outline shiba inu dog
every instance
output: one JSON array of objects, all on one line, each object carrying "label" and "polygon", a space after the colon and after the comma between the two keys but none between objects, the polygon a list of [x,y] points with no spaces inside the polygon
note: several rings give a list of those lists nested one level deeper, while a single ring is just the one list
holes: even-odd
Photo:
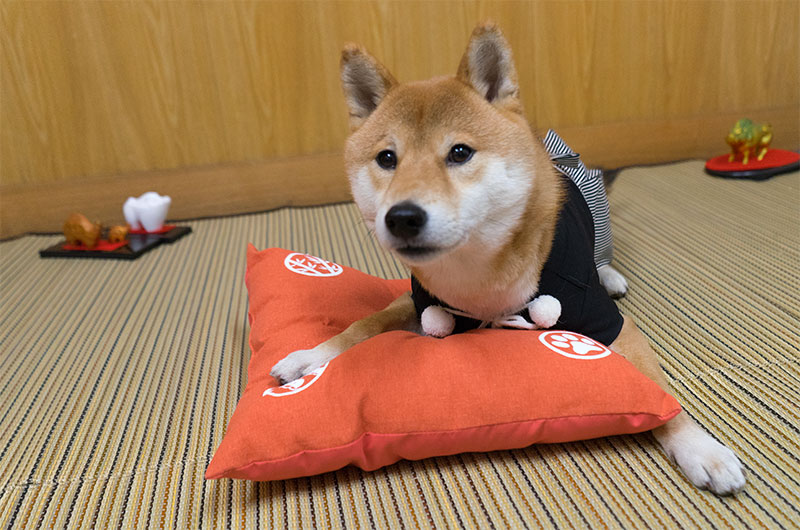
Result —
[{"label": "shiba inu dog", "polygon": [[[591,244],[581,226],[588,211],[577,187],[555,170],[550,157],[525,120],[510,49],[500,30],[491,23],[476,27],[455,77],[444,77],[418,82],[399,84],[388,70],[362,48],[348,44],[342,54],[341,73],[352,131],[345,148],[345,163],[355,202],[380,243],[408,266],[413,274],[414,294],[406,293],[381,311],[351,325],[348,329],[314,348],[293,352],[274,366],[271,374],[281,381],[292,381],[314,370],[361,341],[392,329],[420,330],[421,299],[427,297],[468,316],[467,320],[489,322],[523,309],[539,293],[553,290],[564,307],[557,327],[595,337],[632,362],[643,373],[667,390],[669,386],[651,346],[630,318],[621,316],[606,292],[625,292],[625,279],[610,267],[595,271]],[[738,457],[699,427],[684,411],[654,432],[655,438],[693,484],[720,494],[732,494],[744,486],[745,480]],[[591,300],[577,304],[572,299]]]}]

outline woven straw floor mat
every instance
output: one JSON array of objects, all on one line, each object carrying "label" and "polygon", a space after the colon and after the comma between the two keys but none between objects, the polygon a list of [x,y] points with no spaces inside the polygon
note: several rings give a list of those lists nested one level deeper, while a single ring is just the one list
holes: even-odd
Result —
[{"label": "woven straw floor mat", "polygon": [[725,499],[692,488],[646,434],[400,463],[368,474],[353,467],[316,477],[268,483],[203,479],[204,470],[220,440],[246,381],[248,325],[244,279],[246,243],[305,251],[385,278],[405,277],[404,268],[377,248],[351,204],[189,222],[195,233],[171,246],[164,246],[133,262],[39,259],[37,251],[58,241],[56,236],[28,236],[0,244],[2,292],[0,312],[0,527],[245,527],[372,528],[463,527],[720,528],[797,527],[800,516],[798,317],[800,274],[800,174],[783,175],[762,183],[729,181],[703,175],[700,161],[625,170],[613,185],[611,200],[617,265],[632,287],[619,306],[637,320],[658,351],[676,396],[690,414],[742,457],[749,481],[744,493]]}]

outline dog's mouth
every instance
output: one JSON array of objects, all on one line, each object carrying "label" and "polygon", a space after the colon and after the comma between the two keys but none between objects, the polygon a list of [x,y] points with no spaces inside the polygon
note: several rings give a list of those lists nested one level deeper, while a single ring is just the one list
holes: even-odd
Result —
[{"label": "dog's mouth", "polygon": [[442,249],[438,247],[426,246],[413,246],[409,245],[409,246],[394,248],[395,252],[406,258],[413,260],[425,260],[439,253]]}]

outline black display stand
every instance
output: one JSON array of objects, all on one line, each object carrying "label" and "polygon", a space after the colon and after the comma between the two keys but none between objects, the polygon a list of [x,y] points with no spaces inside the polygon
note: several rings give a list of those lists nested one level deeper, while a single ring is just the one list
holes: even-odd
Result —
[{"label": "black display stand", "polygon": [[177,226],[164,233],[155,233],[129,234],[127,238],[127,244],[117,249],[108,251],[93,249],[66,249],[66,240],[38,252],[42,258],[80,258],[113,259],[133,260],[165,242],[170,244],[187,235],[192,231],[190,227],[182,226]]}]

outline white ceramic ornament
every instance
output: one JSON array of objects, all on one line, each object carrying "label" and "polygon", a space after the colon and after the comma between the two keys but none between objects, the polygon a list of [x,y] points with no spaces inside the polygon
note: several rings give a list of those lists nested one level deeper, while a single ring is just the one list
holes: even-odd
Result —
[{"label": "white ceramic ornament", "polygon": [[155,232],[159,230],[163,227],[172,199],[168,196],[162,196],[155,192],[147,192],[137,198],[129,197],[123,205],[123,213],[126,220],[133,230],[138,230],[143,229],[149,232]]}]

